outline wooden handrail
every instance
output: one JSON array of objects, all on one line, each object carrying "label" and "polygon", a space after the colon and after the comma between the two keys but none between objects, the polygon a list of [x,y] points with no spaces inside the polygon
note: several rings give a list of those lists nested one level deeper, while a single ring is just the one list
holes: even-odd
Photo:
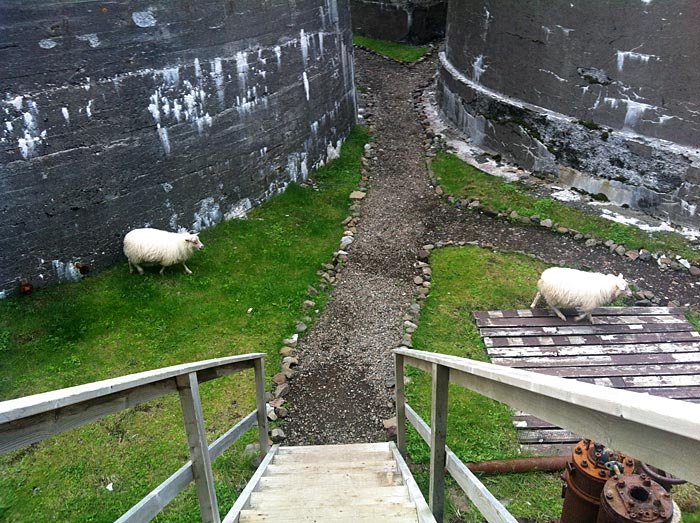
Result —
[{"label": "wooden handrail", "polygon": [[[191,460],[126,513],[117,521],[124,522],[149,521],[194,479],[203,522],[216,523],[220,521],[213,481],[211,461],[217,457],[257,421],[260,450],[265,455],[268,450],[268,435],[265,397],[264,352],[244,355],[208,360],[169,367],[0,402],[0,454],[6,453],[175,391],[179,392]],[[212,444],[207,444],[199,392],[199,383],[251,368],[255,370],[256,409]]]},{"label": "wooden handrail", "polygon": [[[625,453],[695,483],[700,483],[700,462],[689,457],[700,455],[700,405],[580,382],[518,369],[510,368],[458,357],[402,348],[393,350],[396,360],[398,441],[404,444],[398,448],[405,455],[405,419],[416,425],[415,413],[411,410],[406,414],[408,408],[398,383],[403,380],[404,365],[410,365],[433,375],[433,418],[430,440],[444,446],[441,434],[445,431],[446,412],[442,412],[447,403],[440,392],[448,381],[524,411],[544,420]],[[430,498],[434,505],[441,499],[442,492],[431,492]],[[431,464],[431,473],[442,473],[441,463]],[[431,484],[440,489],[440,483],[431,478]],[[431,446],[431,457],[435,454],[441,459]]]}]

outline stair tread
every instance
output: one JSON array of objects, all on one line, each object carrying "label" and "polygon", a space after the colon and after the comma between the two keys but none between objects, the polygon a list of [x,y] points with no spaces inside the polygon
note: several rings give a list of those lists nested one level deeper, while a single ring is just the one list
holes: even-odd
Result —
[{"label": "stair tread", "polygon": [[343,522],[372,521],[376,522],[393,521],[417,521],[417,513],[415,507],[390,504],[376,504],[364,506],[336,506],[320,508],[292,505],[277,509],[246,509],[241,511],[240,523],[250,523],[260,521],[270,522],[274,521],[285,522],[291,521],[306,522]]},{"label": "stair tread", "polygon": [[318,454],[322,453],[347,452],[376,452],[391,451],[390,443],[358,443],[354,444],[329,445],[293,446],[279,447],[277,455],[299,453],[311,453]]},{"label": "stair tread", "polygon": [[339,462],[302,462],[284,463],[280,464],[274,463],[268,466],[264,475],[295,474],[302,474],[306,475],[313,474],[348,473],[391,472],[397,472],[398,467],[395,461],[379,461],[375,462],[359,462],[355,463]]},{"label": "stair tread", "polygon": [[344,487],[337,488],[331,487],[314,490],[306,488],[285,488],[283,492],[272,490],[264,490],[251,493],[251,507],[269,507],[281,505],[288,505],[302,499],[305,506],[316,506],[331,503],[337,503],[338,499],[342,499],[345,505],[365,505],[378,502],[395,503],[411,503],[408,488],[404,485],[394,486],[348,489]]},{"label": "stair tread", "polygon": [[326,487],[330,485],[342,485],[347,488],[355,488],[363,486],[384,486],[399,485],[403,484],[403,479],[400,473],[388,472],[371,472],[369,473],[340,473],[324,474],[304,476],[297,476],[292,480],[286,475],[282,474],[278,475],[264,476],[261,478],[259,484],[261,488],[265,488],[279,486],[287,486],[291,482],[298,486],[315,486]]}]

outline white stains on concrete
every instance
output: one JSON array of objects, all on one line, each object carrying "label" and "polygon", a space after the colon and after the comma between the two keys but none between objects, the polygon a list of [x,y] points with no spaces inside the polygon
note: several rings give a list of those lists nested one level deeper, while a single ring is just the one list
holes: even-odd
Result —
[{"label": "white stains on concrete", "polygon": [[58,260],[52,260],[51,263],[58,281],[77,281],[81,279],[81,275],[79,271],[75,267],[75,262],[65,262]]},{"label": "white stains on concrete", "polygon": [[633,129],[642,117],[646,111],[658,109],[654,106],[630,100],[625,100],[627,109],[624,124],[624,128]]},{"label": "white stains on concrete", "polygon": [[101,42],[100,42],[99,38],[96,33],[90,33],[76,36],[79,41],[83,41],[89,43],[90,47],[95,48],[99,46]]},{"label": "white stains on concrete", "polygon": [[14,128],[12,122],[8,121],[5,122],[6,131],[8,132],[12,132]]},{"label": "white stains on concrete", "polygon": [[657,60],[661,59],[658,56],[654,55],[635,52],[634,48],[633,50],[627,51],[622,51],[618,50],[616,54],[617,63],[617,67],[618,71],[623,71],[626,60],[635,61],[639,62],[643,64],[647,64],[652,57]]},{"label": "white stains on concrete", "polygon": [[278,70],[281,66],[281,59],[282,51],[281,53],[281,48],[279,45],[274,47],[274,51],[277,59]]},{"label": "white stains on concrete", "polygon": [[303,64],[305,69],[307,67],[308,57],[309,39],[309,35],[305,33],[304,29],[300,29],[300,35],[299,40],[301,48]]},{"label": "white stains on concrete", "polygon": [[171,151],[171,145],[169,139],[167,128],[163,127],[159,124],[157,124],[157,132],[166,155],[170,155]]},{"label": "white stains on concrete", "polygon": [[156,71],[156,74],[162,77],[167,86],[177,86],[180,81],[180,75],[179,66],[164,68],[160,70]]},{"label": "white stains on concrete", "polygon": [[[217,57],[211,62],[211,76],[214,80],[216,87],[218,99],[223,108],[225,101],[224,78],[221,58]],[[239,63],[238,56],[240,54],[246,54],[244,53],[237,53],[237,64]],[[239,83],[240,81],[240,68],[239,70]],[[246,77],[244,77],[244,84],[245,86]],[[246,63],[246,73],[247,71],[247,61]]]},{"label": "white stains on concrete", "polygon": [[132,18],[133,22],[139,27],[145,28],[154,26],[157,24],[157,20],[154,15],[151,11],[140,11],[138,12],[132,12]]},{"label": "white stains on concrete", "polygon": [[88,118],[91,118],[92,116],[92,108],[94,100],[90,99],[85,109],[87,114]]},{"label": "white stains on concrete", "polygon": [[486,70],[489,66],[484,64],[484,56],[479,54],[474,60],[472,64],[473,78],[473,82],[480,83],[481,76]]},{"label": "white stains on concrete", "polygon": [[194,69],[195,75],[197,79],[201,79],[202,77],[202,72],[200,62],[198,58],[194,58]]},{"label": "white stains on concrete", "polygon": [[242,219],[246,217],[248,212],[252,207],[252,201],[248,198],[244,198],[232,205],[228,212],[225,213],[224,218],[225,220],[238,219]]},{"label": "white stains on concrete", "polygon": [[51,49],[57,46],[58,44],[57,42],[51,39],[43,39],[38,42],[39,47],[43,49]]},{"label": "white stains on concrete", "polygon": [[162,183],[161,186],[163,188],[164,192],[168,193],[173,190],[173,185],[168,182],[164,182],[166,183]]},{"label": "white stains on concrete", "polygon": [[490,13],[486,6],[484,6],[484,11],[483,30],[481,35],[482,41],[486,41],[487,36],[490,23],[492,18]]},{"label": "white stains on concrete", "polygon": [[319,48],[321,56],[325,55],[324,54],[324,34],[323,32],[319,32],[318,34],[319,44]]},{"label": "white stains on concrete", "polygon": [[64,118],[67,124],[70,124],[70,117],[69,112],[67,107],[62,107],[61,111]]},{"label": "white stains on concrete", "polygon": [[8,98],[8,103],[13,106],[16,111],[20,111],[22,107],[23,101],[23,96],[16,96],[16,97],[9,99]]},{"label": "white stains on concrete", "polygon": [[543,69],[540,68],[539,71],[550,75],[554,77],[560,82],[567,82],[569,81],[559,76],[555,73],[551,71]]},{"label": "white stains on concrete", "polygon": [[328,143],[326,149],[326,163],[330,162],[340,157],[340,152],[342,145],[342,141],[338,140],[336,143],[335,148],[331,142]]},{"label": "white stains on concrete", "polygon": [[575,29],[571,28],[567,28],[560,25],[556,25],[557,28],[567,37],[569,36],[571,32],[575,31]]},{"label": "white stains on concrete", "polygon": [[236,65],[238,78],[239,88],[241,92],[245,92],[247,87],[249,67],[247,59],[247,53],[244,51],[240,51],[236,53]]},{"label": "white stains on concrete", "polygon": [[204,198],[200,203],[199,210],[194,213],[194,221],[192,225],[192,230],[196,232],[216,224],[223,220],[223,214],[220,207],[220,204],[215,201],[213,197]]},{"label": "white stains on concrete", "polygon": [[579,201],[582,199],[580,194],[573,191],[569,189],[560,189],[552,192],[550,196],[555,199],[560,201],[569,202]]},{"label": "white stains on concrete", "polygon": [[550,34],[551,36],[552,31],[549,27],[543,26],[541,26],[542,29],[545,35],[545,41],[548,42],[549,40]]},{"label": "white stains on concrete", "polygon": [[306,99],[308,102],[310,99],[310,89],[308,77],[306,72],[304,71],[302,74],[303,83],[305,91]]}]

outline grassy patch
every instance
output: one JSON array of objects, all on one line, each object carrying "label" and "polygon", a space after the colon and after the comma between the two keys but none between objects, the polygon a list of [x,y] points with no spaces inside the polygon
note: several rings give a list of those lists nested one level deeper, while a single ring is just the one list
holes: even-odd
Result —
[{"label": "grassy patch", "polygon": [[[498,253],[476,247],[446,247],[432,252],[430,261],[432,270],[431,291],[421,311],[421,321],[413,339],[415,349],[487,361],[488,356],[473,318],[474,311],[483,310],[528,308],[540,273],[547,266],[526,256]],[[462,388],[450,385],[447,443],[462,461],[473,461],[519,457],[517,439],[508,407]],[[547,523],[560,514],[562,504],[561,493],[562,484],[558,473],[533,472],[525,474],[480,475],[481,482],[517,517],[529,523]],[[428,374],[408,366],[406,373],[411,379],[405,390],[408,401],[424,420],[430,420],[431,380]],[[483,519],[455,482],[449,480],[445,520],[453,522],[482,523]],[[407,447],[417,483],[427,496],[429,479],[429,449],[409,424]],[[700,523],[698,511],[700,497],[698,487],[690,484],[674,488],[674,498],[685,512],[683,522]],[[691,320],[697,324],[700,316],[690,312]]]},{"label": "grassy patch", "polygon": [[407,63],[411,63],[417,60],[426,54],[428,47],[412,46],[379,39],[371,38],[359,35],[353,35],[353,43],[371,49],[382,55],[397,61]]},{"label": "grassy patch", "polygon": [[[423,307],[420,324],[413,338],[416,349],[487,361],[488,357],[472,317],[473,311],[527,307],[532,298],[538,277],[546,265],[524,256],[495,253],[475,247],[439,249],[430,256],[433,274],[431,292]],[[449,386],[448,445],[463,461],[473,461],[519,457],[517,438],[511,419],[509,407],[459,387]],[[526,518],[530,521],[545,522],[559,514],[561,507],[561,483],[555,474],[533,473],[525,475],[490,476],[482,478],[486,485],[499,499],[507,501],[507,506],[516,516]],[[426,421],[430,419],[431,380],[427,374],[409,367],[406,374],[412,379],[406,390],[408,401]],[[412,463],[419,465],[416,473],[420,486],[427,486],[428,477],[424,465],[429,462],[429,449],[411,428],[408,438],[408,450]],[[453,517],[460,516],[462,521],[481,522],[481,518],[471,504],[453,501],[446,508]]]},{"label": "grassy patch", "polygon": [[569,207],[550,198],[540,198],[530,195],[523,187],[516,183],[509,183],[500,178],[485,173],[463,161],[453,154],[441,152],[437,155],[432,164],[435,175],[447,193],[460,197],[469,197],[503,211],[509,209],[517,211],[520,215],[529,216],[534,214],[550,219],[564,227],[571,228],[586,234],[592,234],[601,239],[610,239],[631,249],[645,248],[653,252],[673,252],[696,262],[700,261],[700,252],[679,234],[668,232],[660,232],[648,233],[637,228],[608,220],[591,213]]},{"label": "grassy patch", "polygon": [[[248,219],[225,222],[201,233],[205,249],[196,253],[188,264],[195,274],[186,276],[180,267],[167,268],[163,277],[155,269],[142,276],[128,274],[127,261],[79,283],[59,285],[0,301],[0,398],[7,399],[179,363],[252,352],[267,352],[266,367],[269,376],[279,365],[278,349],[282,338],[294,331],[295,320],[304,315],[300,306],[320,264],[328,261],[343,231],[341,222],[348,212],[348,195],[359,180],[361,155],[367,132],[358,127],[347,139],[339,159],[313,174],[320,190],[292,185],[286,192],[250,212]],[[0,457],[0,520],[11,522],[50,520],[69,522],[113,521],[189,459],[177,395],[171,395]],[[201,393],[209,441],[213,440],[255,407],[252,371],[202,384]],[[241,457],[242,446],[255,439],[255,429],[214,463],[217,493],[222,513],[227,512],[251,473],[249,459]],[[193,488],[180,495],[156,521],[178,522],[199,519]],[[315,300],[321,306],[327,298],[322,292]]]}]

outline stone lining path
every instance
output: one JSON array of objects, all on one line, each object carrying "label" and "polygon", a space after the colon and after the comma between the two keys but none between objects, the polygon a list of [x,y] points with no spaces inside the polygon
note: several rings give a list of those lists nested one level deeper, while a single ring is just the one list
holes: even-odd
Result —
[{"label": "stone lining path", "polygon": [[417,256],[423,245],[450,241],[459,242],[473,241],[500,249],[527,252],[551,263],[574,263],[586,265],[602,272],[623,272],[628,279],[664,300],[673,299],[680,303],[699,303],[698,290],[689,284],[698,281],[687,273],[661,272],[651,263],[636,262],[611,254],[603,247],[586,247],[584,243],[541,227],[517,225],[477,212],[457,209],[435,194],[426,166],[424,143],[426,139],[419,114],[414,107],[413,93],[432,80],[436,65],[435,57],[409,68],[361,50],[355,50],[357,85],[369,88],[366,111],[373,129],[368,168],[370,190],[361,203],[361,218],[354,241],[347,249],[349,254],[346,266],[338,275],[332,298],[308,334],[300,340],[297,350],[299,363],[285,398],[289,405],[289,414],[283,425],[287,445],[302,445],[384,441],[387,437],[382,421],[393,416],[393,361],[390,351],[401,344],[404,335],[403,323],[414,297]]}]

